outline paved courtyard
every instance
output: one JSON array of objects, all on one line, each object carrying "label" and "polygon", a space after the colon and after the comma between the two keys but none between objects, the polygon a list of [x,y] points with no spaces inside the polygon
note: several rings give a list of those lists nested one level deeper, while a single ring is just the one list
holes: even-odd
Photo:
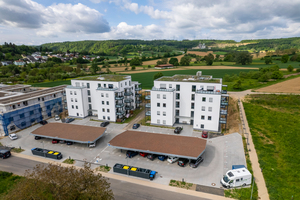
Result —
[{"label": "paved courtyard", "polygon": [[[204,161],[196,168],[191,168],[187,165],[186,167],[179,167],[176,163],[170,164],[166,161],[161,161],[157,159],[151,161],[138,155],[130,159],[126,159],[126,151],[122,151],[108,146],[107,143],[117,135],[124,131],[127,124],[122,124],[110,123],[107,127],[106,133],[99,139],[95,148],[89,148],[83,144],[65,145],[67,144],[52,144],[50,139],[34,140],[34,136],[30,133],[42,125],[38,124],[21,131],[16,134],[20,138],[12,142],[7,136],[1,140],[1,144],[16,147],[20,147],[25,150],[22,154],[32,155],[30,150],[35,147],[39,147],[62,152],[64,157],[60,162],[69,157],[73,158],[77,160],[82,160],[94,163],[93,168],[97,167],[97,164],[107,164],[112,167],[115,163],[127,164],[133,166],[151,169],[158,172],[157,177],[154,181],[165,185],[169,184],[170,179],[182,180],[183,179],[188,182],[208,186],[221,187],[220,180],[225,172],[230,169],[233,164],[246,164],[241,136],[237,133],[218,137],[212,139],[208,139],[206,151],[203,155]],[[162,128],[145,126],[141,126],[137,131],[151,132],[165,134],[174,134],[174,129],[168,128]],[[178,125],[183,126],[183,130],[179,135],[186,136],[201,137],[201,132],[193,131],[191,125]],[[92,126],[100,126],[100,121],[91,121],[89,117],[84,119],[77,119],[71,124],[76,124]],[[54,119],[49,119],[48,122],[53,123],[62,123],[59,121],[54,121]],[[77,161],[74,165],[82,166],[83,162]],[[112,170],[108,173],[113,173]]]}]

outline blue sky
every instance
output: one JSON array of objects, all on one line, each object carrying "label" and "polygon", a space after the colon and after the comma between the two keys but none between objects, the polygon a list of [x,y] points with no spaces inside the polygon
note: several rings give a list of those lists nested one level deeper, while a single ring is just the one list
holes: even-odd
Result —
[{"label": "blue sky", "polygon": [[170,0],[54,0],[0,0],[0,43],[9,42],[20,44],[34,45],[51,42],[87,40],[130,39],[142,39],[146,40],[161,39],[230,39],[238,41],[244,39],[271,38],[296,37],[300,35],[300,15],[298,9],[300,5],[300,0],[263,0],[238,0]]}]

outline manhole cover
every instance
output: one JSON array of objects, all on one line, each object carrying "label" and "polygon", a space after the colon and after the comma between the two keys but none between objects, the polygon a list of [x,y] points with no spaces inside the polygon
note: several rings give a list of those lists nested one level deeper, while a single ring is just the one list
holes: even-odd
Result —
[{"label": "manhole cover", "polygon": [[216,186],[216,184],[214,183],[210,184],[213,186]]}]

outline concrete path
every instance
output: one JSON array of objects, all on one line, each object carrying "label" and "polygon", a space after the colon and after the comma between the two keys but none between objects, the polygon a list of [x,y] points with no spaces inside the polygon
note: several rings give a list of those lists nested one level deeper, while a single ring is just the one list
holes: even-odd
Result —
[{"label": "concrete path", "polygon": [[126,125],[127,126],[123,128],[123,130],[127,130],[132,128],[133,124],[138,123],[140,122],[138,121],[141,121],[145,116],[145,109],[143,110],[132,120]]}]

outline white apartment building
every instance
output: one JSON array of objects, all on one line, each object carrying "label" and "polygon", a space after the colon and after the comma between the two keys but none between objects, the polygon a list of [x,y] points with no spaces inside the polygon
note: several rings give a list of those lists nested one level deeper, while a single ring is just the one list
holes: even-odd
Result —
[{"label": "white apartment building", "polygon": [[129,113],[137,108],[139,108],[141,103],[142,103],[140,91],[141,91],[140,83],[131,80],[131,76],[125,75],[103,75],[99,76],[94,76],[79,78],[71,80],[71,85],[67,86],[66,91],[69,117],[70,116],[82,118],[89,116],[97,116],[99,120],[116,121],[119,119],[123,119],[130,114]]},{"label": "white apartment building", "polygon": [[156,125],[172,126],[176,123],[188,124],[193,125],[193,128],[199,130],[220,131],[222,124],[226,124],[227,118],[228,95],[226,90],[222,90],[222,79],[218,78],[212,78],[212,76],[203,76],[201,70],[195,75],[176,75],[169,77],[164,76],[154,81],[154,85],[151,91],[151,105],[146,104],[146,107],[151,107],[151,124]]}]

